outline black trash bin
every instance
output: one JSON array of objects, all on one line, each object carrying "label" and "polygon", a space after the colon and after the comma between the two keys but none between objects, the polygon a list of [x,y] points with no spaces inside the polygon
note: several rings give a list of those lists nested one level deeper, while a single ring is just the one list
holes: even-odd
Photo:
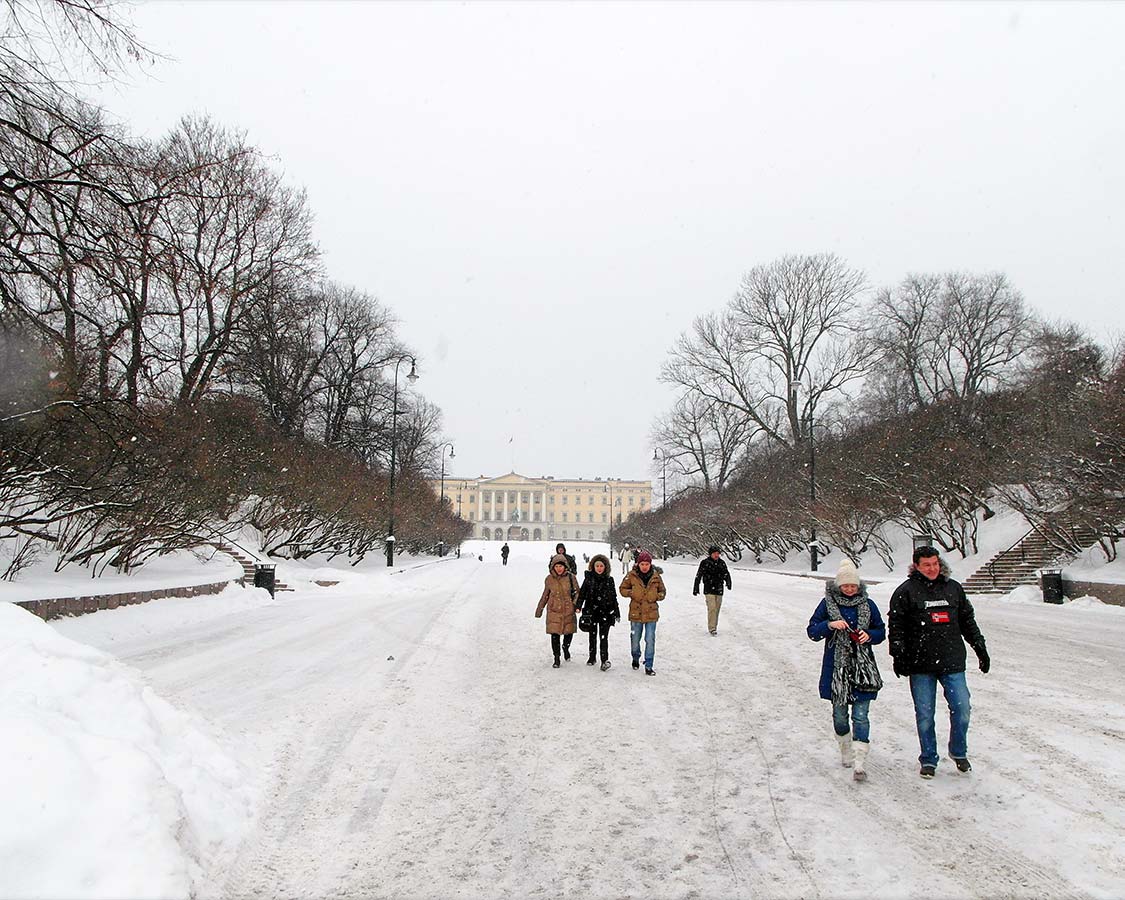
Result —
[{"label": "black trash bin", "polygon": [[256,563],[254,574],[254,586],[267,589],[271,596],[275,596],[275,578],[276,566],[272,564],[266,564]]},{"label": "black trash bin", "polygon": [[1040,577],[1043,600],[1047,603],[1061,604],[1064,602],[1062,569],[1052,568],[1041,569]]}]

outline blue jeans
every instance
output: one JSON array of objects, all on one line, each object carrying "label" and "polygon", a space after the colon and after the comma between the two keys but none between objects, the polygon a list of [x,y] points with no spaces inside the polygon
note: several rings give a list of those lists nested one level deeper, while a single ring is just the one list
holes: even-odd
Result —
[{"label": "blue jeans", "polygon": [[[851,704],[851,729],[853,740],[868,743],[870,734],[869,713],[870,700],[858,700]],[[833,704],[832,708],[834,729],[837,735],[845,735],[849,733],[849,704],[838,705]]]},{"label": "blue jeans", "polygon": [[643,629],[645,643],[644,667],[652,670],[654,658],[656,622],[630,622],[630,634],[632,659],[637,662],[640,658],[640,640]]},{"label": "blue jeans", "polygon": [[922,765],[936,766],[939,760],[935,728],[936,687],[940,681],[950,712],[950,734],[948,748],[950,757],[961,759],[967,757],[967,735],[970,718],[970,696],[964,671],[942,675],[926,674],[917,674],[909,676],[921,752],[919,760]]}]

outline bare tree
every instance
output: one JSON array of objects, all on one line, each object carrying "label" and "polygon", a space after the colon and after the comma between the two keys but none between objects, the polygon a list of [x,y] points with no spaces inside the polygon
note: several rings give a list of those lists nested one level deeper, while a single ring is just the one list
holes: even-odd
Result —
[{"label": "bare tree", "polygon": [[728,406],[744,415],[754,430],[773,442],[793,446],[803,441],[813,412],[842,395],[841,390],[867,372],[867,349],[857,309],[865,286],[865,276],[830,253],[811,256],[789,256],[751,270],[724,311],[697,319],[690,334],[681,336],[663,369],[662,380],[678,385],[718,405]]},{"label": "bare tree", "polygon": [[710,492],[723,489],[732,474],[738,461],[745,453],[747,444],[754,429],[746,415],[734,405],[721,404],[696,394],[682,395],[672,409],[655,424],[652,434],[653,443],[665,449],[669,460],[674,460],[679,471],[690,481],[700,480],[703,490]]},{"label": "bare tree", "polygon": [[372,463],[377,457],[378,440],[372,448],[370,438],[386,427],[388,435],[392,393],[383,383],[383,373],[404,351],[394,335],[395,318],[377,299],[361,291],[339,288],[330,292],[320,333],[326,352],[322,373],[323,389],[318,397],[315,416],[321,439],[326,445],[345,447]]},{"label": "bare tree", "polygon": [[877,389],[888,412],[899,412],[920,408],[941,399],[967,399],[1009,382],[1018,369],[1020,360],[1035,340],[1035,319],[1025,308],[1023,299],[1002,274],[976,275],[951,273],[910,275],[894,289],[886,288],[875,295],[873,341],[882,363]]},{"label": "bare tree", "polygon": [[205,119],[185,119],[169,139],[168,155],[183,175],[179,191],[161,209],[170,249],[170,274],[177,326],[166,352],[178,363],[178,383],[172,387],[178,402],[190,402],[205,395],[255,297],[273,280],[313,272],[317,256],[311,237],[311,219],[303,194],[283,187],[278,176],[265,168],[258,153],[238,136]]}]

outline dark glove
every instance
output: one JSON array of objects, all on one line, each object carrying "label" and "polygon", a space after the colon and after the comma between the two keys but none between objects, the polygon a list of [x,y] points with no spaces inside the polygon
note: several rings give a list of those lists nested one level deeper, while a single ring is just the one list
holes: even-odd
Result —
[{"label": "dark glove", "polygon": [[907,675],[905,664],[900,661],[898,657],[892,657],[893,670],[896,677],[902,677]]},{"label": "dark glove", "polygon": [[697,596],[699,595],[699,591],[698,589],[694,589],[693,592],[693,596]]},{"label": "dark glove", "polygon": [[986,649],[983,646],[976,650],[980,671],[985,674],[989,673],[990,667],[990,658]]}]

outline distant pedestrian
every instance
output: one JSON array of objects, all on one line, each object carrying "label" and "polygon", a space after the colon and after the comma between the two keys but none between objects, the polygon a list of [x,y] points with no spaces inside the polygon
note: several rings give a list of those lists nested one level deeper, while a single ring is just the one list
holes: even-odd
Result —
[{"label": "distant pedestrian", "polygon": [[634,561],[630,552],[630,548],[628,542],[625,542],[619,555],[619,560],[622,564],[623,570],[627,571],[630,568]]},{"label": "distant pedestrian", "polygon": [[871,646],[885,641],[885,627],[876,604],[868,598],[866,589],[851,559],[841,561],[835,580],[827,582],[825,595],[809,620],[807,635],[814,641],[826,640],[819,684],[820,697],[831,701],[834,730],[841,754],[842,765],[854,768],[853,779],[861,782],[867,780],[865,765],[870,746],[869,706],[883,684]]},{"label": "distant pedestrian", "polygon": [[578,609],[590,618],[589,653],[587,665],[596,665],[596,651],[600,650],[601,670],[606,672],[611,666],[608,647],[609,629],[621,619],[621,613],[615,583],[612,577],[610,560],[602,554],[595,554],[591,559],[579,592]]},{"label": "distant pedestrian", "polygon": [[666,597],[665,586],[660,573],[653,567],[651,554],[647,551],[637,553],[637,564],[627,573],[620,586],[619,591],[621,595],[630,598],[629,612],[632,667],[638,670],[640,657],[640,640],[643,632],[645,641],[644,662],[646,674],[652,676],[656,674],[653,667],[654,660],[656,625],[659,618],[658,603]]},{"label": "distant pedestrian", "polygon": [[[572,574],[577,575],[577,568],[575,556],[567,553],[565,545],[561,542],[556,545],[556,554],[564,557],[569,570]],[[553,557],[551,563],[553,566]]]},{"label": "distant pedestrian", "polygon": [[890,651],[896,676],[909,678],[920,746],[920,777],[933,779],[939,761],[935,725],[936,688],[940,682],[950,711],[950,732],[948,751],[959,772],[971,772],[967,743],[971,706],[966,677],[966,642],[974,649],[982,673],[989,673],[990,661],[984,638],[975,620],[975,613],[960,583],[950,578],[950,571],[935,548],[928,546],[915,549],[909,576],[892,594],[888,619]]},{"label": "distant pedestrian", "polygon": [[700,582],[702,581],[707,610],[708,632],[713,636],[717,635],[717,625],[723,597],[724,587],[730,589],[732,585],[730,573],[725,561],[721,559],[721,549],[713,544],[708,550],[708,556],[701,560],[694,580],[693,595],[697,597],[700,592]]},{"label": "distant pedestrian", "polygon": [[560,637],[562,655],[567,661],[571,659],[569,649],[577,628],[575,612],[579,586],[574,574],[569,571],[565,557],[558,553],[551,561],[551,571],[546,577],[542,594],[535,613],[535,618],[540,618],[546,608],[546,631],[550,636],[553,655],[553,668],[560,668]]},{"label": "distant pedestrian", "polygon": [[501,553],[503,565],[507,565],[509,555],[510,551],[509,545],[505,542],[501,548],[500,553]]}]

